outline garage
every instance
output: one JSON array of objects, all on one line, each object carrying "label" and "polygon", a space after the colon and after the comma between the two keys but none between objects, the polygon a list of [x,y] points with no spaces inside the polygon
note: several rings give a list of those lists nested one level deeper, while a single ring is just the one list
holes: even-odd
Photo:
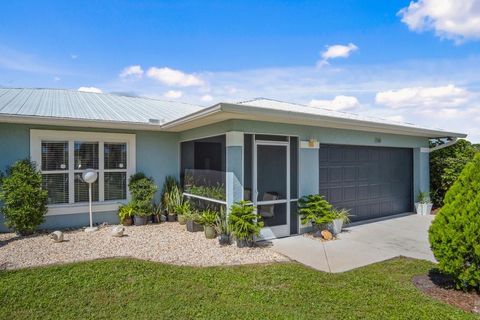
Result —
[{"label": "garage", "polygon": [[319,193],[324,196],[335,208],[346,208],[351,210],[352,221],[358,221],[379,218],[412,211],[413,207],[413,161],[412,148],[396,148],[361,146],[331,145],[321,144],[319,150]]}]

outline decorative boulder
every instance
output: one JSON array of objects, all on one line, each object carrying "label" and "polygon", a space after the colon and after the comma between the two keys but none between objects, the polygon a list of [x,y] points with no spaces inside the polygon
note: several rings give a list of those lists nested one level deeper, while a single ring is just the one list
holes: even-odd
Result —
[{"label": "decorative boulder", "polygon": [[125,228],[122,226],[115,226],[117,227],[113,227],[111,231],[111,236],[114,237],[121,237],[125,234],[124,233]]},{"label": "decorative boulder", "polygon": [[56,243],[59,243],[63,241],[64,239],[64,237],[63,232],[59,231],[54,231],[49,235],[51,240]]},{"label": "decorative boulder", "polygon": [[323,230],[322,232],[321,230],[321,237],[322,235],[323,239],[328,240],[332,240],[333,238],[333,236],[331,232],[327,230]]}]

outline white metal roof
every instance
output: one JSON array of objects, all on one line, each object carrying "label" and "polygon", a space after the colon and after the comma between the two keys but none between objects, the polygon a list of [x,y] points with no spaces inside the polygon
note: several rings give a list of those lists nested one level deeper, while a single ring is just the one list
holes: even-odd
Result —
[{"label": "white metal roof", "polygon": [[146,98],[122,96],[110,94],[82,92],[72,90],[56,89],[12,89],[0,88],[0,115],[56,118],[61,119],[74,119],[113,122],[124,122],[142,124],[160,124],[169,122],[202,109],[200,106],[172,101],[164,101]]},{"label": "white metal roof", "polygon": [[24,89],[0,88],[0,122],[27,123],[37,124],[124,129],[140,129],[178,132],[231,119],[242,119],[325,127],[429,137],[466,137],[465,134],[430,128],[384,119],[365,116],[352,113],[335,111],[322,108],[315,108],[297,104],[262,98],[236,103],[220,103],[207,108],[196,105],[172,101],[165,101],[139,97],[133,97],[59,89]]},{"label": "white metal roof", "polygon": [[275,110],[297,112],[314,115],[342,119],[355,120],[374,123],[397,125],[419,129],[440,130],[421,126],[410,123],[397,121],[381,118],[366,116],[350,112],[337,111],[328,109],[327,108],[311,107],[299,104],[264,98],[257,98],[255,99],[246,101],[238,102],[238,104]]}]

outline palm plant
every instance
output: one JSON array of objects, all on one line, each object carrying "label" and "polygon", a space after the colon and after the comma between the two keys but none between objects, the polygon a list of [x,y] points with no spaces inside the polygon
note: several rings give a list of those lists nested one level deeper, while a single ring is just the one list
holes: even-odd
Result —
[{"label": "palm plant", "polygon": [[301,219],[302,224],[306,224],[311,223],[315,228],[319,229],[325,225],[331,223],[335,218],[332,212],[332,206],[323,196],[316,194],[318,195],[309,195],[305,196],[299,200],[299,212]]},{"label": "palm plant", "polygon": [[231,231],[234,236],[237,240],[237,245],[240,247],[253,245],[254,237],[260,235],[260,232],[264,225],[263,221],[261,221],[261,216],[257,215],[254,208],[251,203],[243,200],[233,204],[229,215],[228,222]]}]

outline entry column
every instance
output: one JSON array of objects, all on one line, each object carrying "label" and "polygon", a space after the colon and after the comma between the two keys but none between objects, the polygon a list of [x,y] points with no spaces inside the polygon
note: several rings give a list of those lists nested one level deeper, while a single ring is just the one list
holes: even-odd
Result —
[{"label": "entry column", "polygon": [[243,199],[243,180],[244,170],[243,166],[244,148],[244,133],[237,131],[231,131],[226,133],[226,191],[227,209],[234,203]]}]

